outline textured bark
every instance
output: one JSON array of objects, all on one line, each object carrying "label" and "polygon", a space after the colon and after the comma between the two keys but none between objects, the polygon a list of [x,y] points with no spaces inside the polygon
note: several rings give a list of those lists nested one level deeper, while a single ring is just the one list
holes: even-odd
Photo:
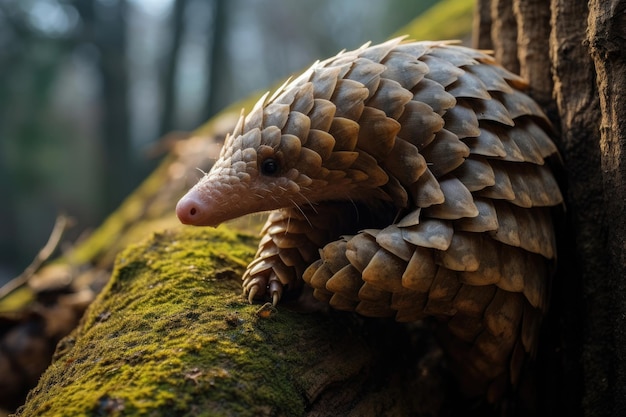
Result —
[{"label": "textured bark", "polygon": [[549,62],[550,16],[550,4],[544,0],[514,0],[513,5],[513,10],[515,14],[518,32],[518,50],[517,54],[520,65],[520,75],[529,81],[530,85],[529,93],[542,105],[549,115],[554,117],[555,109],[555,104],[552,97],[553,85],[551,70],[550,66],[545,64]]},{"label": "textured bark", "polygon": [[491,34],[494,53],[497,61],[506,68],[515,73],[519,73],[520,64],[517,55],[517,25],[512,6],[512,0],[491,0]]},{"label": "textured bark", "polygon": [[477,0],[474,11],[473,26],[472,47],[478,49],[490,50],[493,49],[493,45],[491,33],[492,20],[491,11],[491,0]]},{"label": "textured bark", "polygon": [[[567,214],[561,231],[560,264],[553,288],[552,314],[546,325],[546,336],[540,356],[540,381],[544,381],[539,406],[541,414],[587,415],[591,416],[622,415],[625,409],[624,328],[622,319],[626,304],[624,297],[625,256],[624,243],[626,232],[623,215],[626,202],[624,157],[621,151],[625,140],[623,99],[626,79],[623,52],[624,2],[553,0],[549,6],[542,1],[515,1],[510,7],[500,0],[492,0],[492,11],[497,10],[501,26],[512,12],[517,22],[517,43],[494,40],[496,56],[516,55],[519,60],[519,72],[530,81],[532,95],[545,106],[557,129],[563,133],[559,144],[565,167],[564,184],[567,190]],[[504,37],[494,28],[491,35]]]},{"label": "textured bark", "polygon": [[[606,234],[602,237],[606,239],[605,247],[600,254],[606,258],[605,291],[597,301],[602,303],[605,318],[600,316],[597,324],[592,316],[591,328],[606,326],[600,340],[611,342],[603,347],[607,354],[604,358],[604,368],[609,385],[606,409],[616,415],[626,412],[626,325],[623,319],[626,312],[626,236],[626,222],[624,214],[626,207],[626,156],[624,152],[626,133],[626,107],[623,102],[626,95],[626,59],[623,48],[626,29],[626,3],[622,1],[602,1],[596,0],[589,2],[589,13],[587,39],[596,74],[600,113],[594,112],[599,120],[600,129],[599,146],[601,164],[596,169],[601,169],[603,192],[602,210]],[[588,338],[592,341],[596,338]]]},{"label": "textured bark", "polygon": [[575,247],[570,249],[572,256],[565,259],[578,264],[572,269],[573,275],[567,278],[561,273],[561,288],[565,294],[571,291],[571,284],[579,286],[585,303],[568,304],[562,313],[565,317],[583,306],[578,327],[584,331],[564,338],[572,344],[564,348],[578,347],[582,366],[580,370],[582,379],[578,390],[583,396],[567,398],[568,393],[563,393],[564,404],[571,404],[572,399],[581,398],[588,404],[584,412],[581,407],[580,415],[598,415],[592,411],[608,404],[606,396],[607,391],[606,364],[600,363],[609,357],[605,330],[610,316],[597,296],[608,291],[607,282],[601,277],[606,276],[606,255],[603,251],[605,239],[603,227],[597,227],[603,223],[602,203],[603,193],[600,166],[598,97],[595,85],[596,77],[592,62],[584,45],[586,22],[588,11],[584,1],[554,0],[551,7],[552,17],[551,55],[555,83],[554,92],[561,121],[562,139],[561,148],[563,157],[568,170],[568,198],[569,226],[574,232]]}]

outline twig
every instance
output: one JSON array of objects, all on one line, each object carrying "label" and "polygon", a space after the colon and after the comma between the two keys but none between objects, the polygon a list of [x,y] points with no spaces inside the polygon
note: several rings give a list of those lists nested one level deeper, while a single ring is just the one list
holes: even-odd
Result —
[{"label": "twig", "polygon": [[20,287],[26,284],[29,280],[46,260],[49,258],[57,247],[65,231],[69,226],[70,218],[64,215],[59,215],[56,219],[53,229],[45,246],[41,249],[28,267],[19,275],[0,288],[0,300]]}]

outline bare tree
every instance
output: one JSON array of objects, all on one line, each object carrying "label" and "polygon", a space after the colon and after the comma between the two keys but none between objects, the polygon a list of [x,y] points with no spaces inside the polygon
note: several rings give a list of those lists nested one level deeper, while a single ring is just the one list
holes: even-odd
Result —
[{"label": "bare tree", "polygon": [[163,79],[162,83],[163,93],[163,107],[161,113],[160,134],[163,135],[174,129],[174,118],[175,114],[174,110],[177,104],[176,95],[176,75],[179,65],[179,53],[182,41],[184,28],[184,15],[188,0],[176,0],[173,7],[173,11],[171,15],[171,42],[168,55],[167,64],[163,72]]},{"label": "bare tree", "polygon": [[106,206],[104,212],[114,209],[131,190],[134,184],[128,182],[133,176],[136,165],[133,156],[130,138],[128,102],[127,98],[128,86],[128,72],[126,56],[127,34],[125,19],[127,12],[127,4],[125,0],[121,0],[115,6],[100,10],[94,0],[81,0],[74,3],[85,26],[84,37],[94,43],[100,55],[99,68],[102,85],[104,107],[102,125],[102,136],[106,142],[102,147],[102,164],[107,168],[103,175],[103,193]]},{"label": "bare tree", "polygon": [[229,103],[224,101],[228,95],[227,91],[232,81],[230,70],[231,63],[228,56],[227,46],[229,9],[228,1],[220,0],[213,0],[213,22],[211,34],[210,51],[207,55],[209,72],[209,83],[208,94],[204,103],[203,116],[210,117],[215,114]]}]

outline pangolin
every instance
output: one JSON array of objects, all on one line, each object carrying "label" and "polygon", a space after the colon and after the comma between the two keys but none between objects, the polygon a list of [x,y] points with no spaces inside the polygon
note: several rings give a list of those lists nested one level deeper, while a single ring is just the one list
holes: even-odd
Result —
[{"label": "pangolin", "polygon": [[546,160],[558,158],[547,117],[533,100],[521,91],[528,87],[523,79],[498,65],[490,54],[448,42],[415,42],[399,38],[375,45],[368,44],[317,63],[278,89],[271,97],[263,96],[227,137],[214,167],[177,203],[177,215],[183,224],[216,226],[225,221],[253,212],[271,211],[262,231],[258,251],[243,277],[243,288],[250,300],[268,298],[276,304],[286,291],[298,290],[304,282],[314,289],[313,296],[340,310],[354,311],[364,316],[391,317],[403,322],[435,317],[443,344],[467,377],[482,381],[490,397],[497,397],[503,379],[516,384],[524,358],[535,353],[540,322],[547,307],[547,296],[556,253],[551,208],[563,204],[559,187]]}]

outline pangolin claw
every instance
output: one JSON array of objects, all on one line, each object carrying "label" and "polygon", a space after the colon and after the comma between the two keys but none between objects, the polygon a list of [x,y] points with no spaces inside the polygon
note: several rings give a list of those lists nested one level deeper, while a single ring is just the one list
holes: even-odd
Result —
[{"label": "pangolin claw", "polygon": [[257,294],[258,290],[258,286],[254,285],[249,289],[248,294],[248,300],[250,304],[252,304],[256,294]]},{"label": "pangolin claw", "polygon": [[268,292],[271,296],[273,305],[276,306],[280,299],[281,299],[283,291],[283,284],[279,281],[277,277],[274,279],[270,279],[269,285],[268,288]]}]

